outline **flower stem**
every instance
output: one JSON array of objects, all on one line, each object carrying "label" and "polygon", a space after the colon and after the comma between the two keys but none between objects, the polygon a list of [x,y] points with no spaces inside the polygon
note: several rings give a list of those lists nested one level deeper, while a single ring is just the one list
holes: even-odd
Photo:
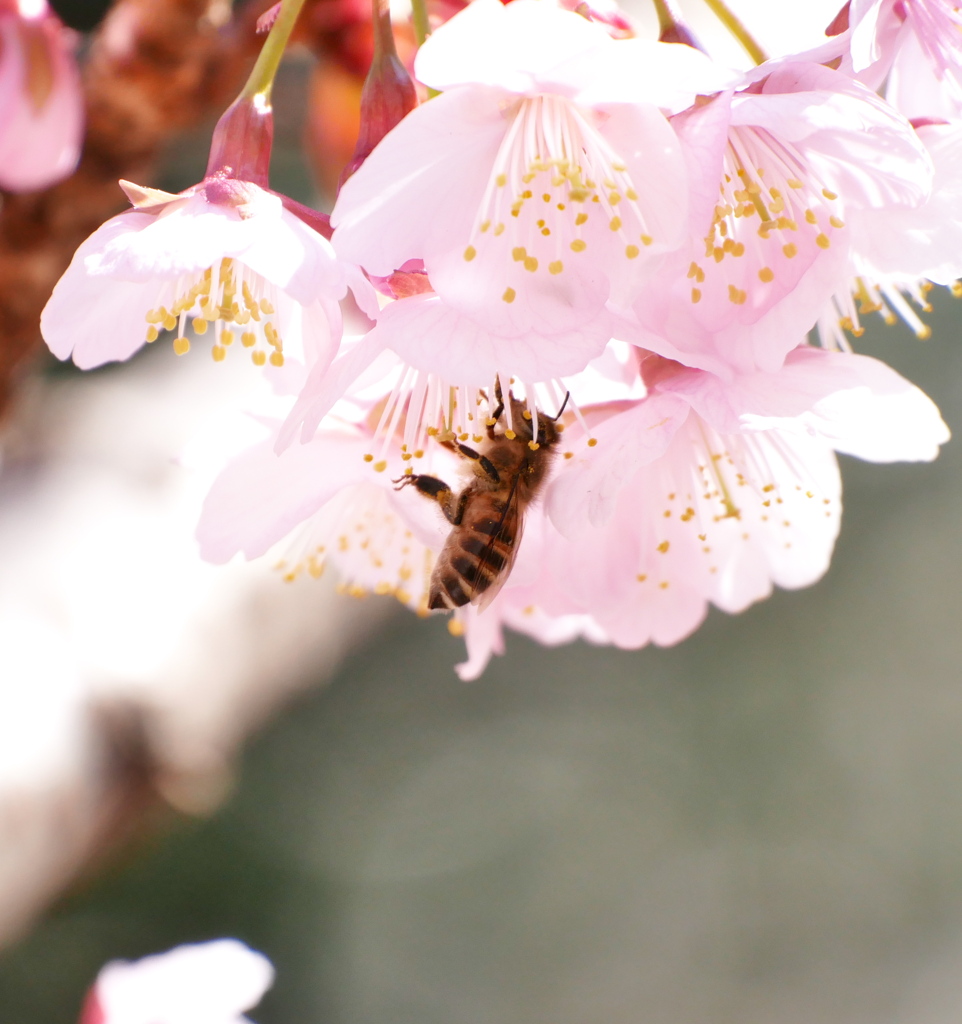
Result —
[{"label": "flower stem", "polygon": [[430,33],[430,26],[427,11],[426,0],[411,0],[413,28],[414,28],[415,38],[418,48],[422,45]]},{"label": "flower stem", "polygon": [[706,4],[729,32],[742,46],[756,64],[762,64],[768,59],[765,53],[758,43],[736,15],[729,8],[723,0],[703,0]]},{"label": "flower stem", "polygon": [[281,9],[262,47],[259,55],[239,98],[250,99],[258,95],[269,99],[275,76],[296,20],[304,4],[304,0],[283,0]]}]

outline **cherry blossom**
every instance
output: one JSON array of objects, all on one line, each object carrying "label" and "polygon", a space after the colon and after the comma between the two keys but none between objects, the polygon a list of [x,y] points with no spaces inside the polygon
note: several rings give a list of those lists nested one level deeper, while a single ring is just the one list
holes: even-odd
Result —
[{"label": "cherry blossom", "polygon": [[693,177],[692,244],[667,258],[633,305],[639,329],[623,328],[622,334],[649,350],[719,374],[776,371],[801,334],[811,327],[848,268],[850,241],[846,220],[851,210],[919,206],[928,196],[932,174],[930,158],[907,121],[866,88],[829,68],[802,62],[775,63],[758,69],[740,92],[723,94],[674,118],[675,127],[686,146]]},{"label": "cherry blossom", "polygon": [[962,111],[962,11],[954,0],[852,0],[848,13],[849,31],[846,35],[850,49],[843,54],[841,69],[852,73],[872,88],[880,87],[888,79],[885,90],[886,98],[908,117],[958,116]]},{"label": "cherry blossom", "polygon": [[841,496],[836,450],[877,462],[933,459],[949,434],[934,405],[916,388],[876,360],[801,347],[791,354],[779,374],[752,374],[731,382],[654,357],[641,367],[651,389],[644,399],[585,408],[585,414],[598,447],[564,462],[549,488],[543,508],[532,511],[516,574],[487,610],[466,609],[460,614],[470,658],[458,669],[463,678],[477,678],[493,653],[502,653],[504,624],[550,644],[580,637],[629,648],[679,643],[702,623],[710,604],[733,614],[768,596],[774,585],[790,589],[811,585],[826,572],[840,524]]},{"label": "cherry blossom", "polygon": [[101,971],[85,1005],[80,1024],[245,1024],[244,1012],[256,1005],[273,981],[273,968],[265,957],[232,938],[183,946],[133,962],[115,961],[107,964]]},{"label": "cherry blossom", "polygon": [[79,74],[73,57],[74,37],[50,10],[46,0],[4,0],[0,5],[0,188],[16,192],[45,188],[70,173],[76,166],[80,153],[84,116]]},{"label": "cherry blossom", "polygon": [[901,318],[920,339],[930,337],[931,330],[918,313],[931,311],[927,296],[933,284],[943,285],[959,292],[958,280],[962,272],[962,124],[922,124],[915,129],[931,157],[934,166],[933,191],[926,203],[918,209],[857,210],[848,218],[853,237],[851,264],[846,276],[847,286],[836,292],[818,320],[818,330],[824,346],[843,349],[849,346],[846,332],[857,338],[863,331],[861,316],[877,311],[890,325]]},{"label": "cherry blossom", "polygon": [[[494,0],[477,0],[435,32],[419,51],[415,67],[419,80],[443,93],[414,110],[385,138],[343,188],[331,217],[338,255],[383,278],[413,259],[422,259],[433,289],[463,330],[473,328],[500,340],[505,354],[532,337],[581,334],[580,368],[588,364],[611,335],[604,304],[615,295],[625,301],[637,288],[641,266],[649,255],[680,245],[684,234],[687,203],[686,174],[678,142],[662,110],[684,108],[699,90],[717,89],[730,79],[694,49],[633,39],[613,40],[601,26],[544,0],[519,0],[506,6]],[[506,378],[517,372],[508,355],[499,357],[498,371]]]},{"label": "cherry blossom", "polygon": [[134,208],[110,220],[81,245],[43,312],[40,329],[54,354],[87,369],[112,360],[126,360],[146,342],[154,342],[163,330],[174,332],[173,349],[181,355],[190,349],[188,334],[211,337],[213,359],[223,360],[232,344],[249,351],[255,365],[282,366],[289,355],[306,362],[331,360],[341,333],[341,317],[337,302],[346,291],[345,275],[326,240],[286,208],[281,198],[250,182],[216,174],[178,196],[123,182]]},{"label": "cherry blossom", "polygon": [[[430,572],[448,530],[436,508],[410,488],[397,489],[397,481],[415,468],[448,478],[456,475],[455,458],[436,444],[429,451],[404,445],[399,408],[388,406],[383,396],[372,402],[356,389],[352,398],[340,403],[332,420],[310,443],[292,446],[277,456],[273,434],[235,458],[219,475],[205,501],[197,531],[202,557],[218,564],[239,553],[253,559],[275,549],[275,565],[287,581],[306,574],[318,578],[330,561],[337,569],[345,590],[356,596],[368,593],[393,595],[417,612],[426,613]],[[392,424],[386,440],[379,438],[377,428],[386,419]]]},{"label": "cherry blossom", "polygon": [[[333,405],[379,360],[393,355],[395,369],[389,405],[405,409],[405,442],[412,448],[423,447],[427,436],[442,422],[457,435],[480,441],[478,407],[489,407],[495,381],[499,378],[518,381],[523,387],[531,415],[537,415],[536,395],[547,394],[558,407],[566,394],[560,378],[581,371],[586,356],[600,357],[607,343],[592,338],[592,330],[584,327],[548,334],[532,330],[514,339],[506,339],[465,318],[432,291],[396,299],[377,314],[377,323],[365,338],[343,348],[331,368],[320,364],[312,370],[279,437],[279,449],[286,447],[300,430],[301,439],[308,442]],[[508,362],[515,372],[507,377],[501,368]]]}]

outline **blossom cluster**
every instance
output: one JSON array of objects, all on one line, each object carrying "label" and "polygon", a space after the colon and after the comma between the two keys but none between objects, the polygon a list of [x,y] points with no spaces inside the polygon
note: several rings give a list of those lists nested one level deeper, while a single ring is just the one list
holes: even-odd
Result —
[{"label": "blossom cluster", "polygon": [[[178,196],[123,183],[134,208],[104,225],[80,248],[49,302],[41,324],[50,349],[86,368],[126,357],[167,332],[178,354],[208,339],[215,361],[245,349],[288,402],[288,416],[226,467],[208,495],[197,535],[205,558],[259,557],[283,544],[282,574],[289,578],[335,566],[349,593],[392,594],[420,615],[443,609],[468,646],[461,677],[474,679],[503,647],[504,625],[551,644],[580,637],[628,648],[677,642],[698,628],[710,605],[736,613],[780,587],[809,586],[826,571],[841,521],[838,451],[876,462],[933,459],[949,434],[933,402],[888,366],[853,349],[868,313],[902,319],[924,338],[926,295],[935,284],[958,290],[962,247],[962,13],[952,0],[851,0],[812,51],[776,55],[746,72],[724,66],[693,44],[641,38],[621,12],[547,0],[473,0],[434,29],[413,61],[421,103],[396,72],[368,80],[402,101],[371,103],[390,123],[369,116],[365,152],[340,190],[329,221],[268,189],[264,91],[243,95],[218,126],[206,179]],[[345,337],[339,304],[349,291],[371,328]]]}]

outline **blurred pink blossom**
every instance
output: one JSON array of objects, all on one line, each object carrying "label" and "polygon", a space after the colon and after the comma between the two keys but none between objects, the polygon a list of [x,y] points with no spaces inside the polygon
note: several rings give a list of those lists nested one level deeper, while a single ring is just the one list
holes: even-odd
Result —
[{"label": "blurred pink blossom", "polygon": [[71,173],[79,160],[84,122],[84,104],[79,75],[73,53],[76,44],[74,33],[66,29],[44,0],[3,0],[0,4],[0,187],[13,193],[45,188]]}]

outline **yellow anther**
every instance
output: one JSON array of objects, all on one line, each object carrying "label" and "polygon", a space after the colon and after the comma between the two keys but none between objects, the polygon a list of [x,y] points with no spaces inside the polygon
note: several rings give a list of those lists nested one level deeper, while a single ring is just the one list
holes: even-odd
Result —
[{"label": "yellow anther", "polygon": [[928,340],[932,335],[932,330],[930,326],[925,323],[915,330],[916,337],[922,340]]},{"label": "yellow anther", "polygon": [[575,239],[570,243],[570,247],[572,251],[577,252],[581,252],[585,250],[587,246],[585,241],[581,239]]},{"label": "yellow anther", "polygon": [[621,218],[616,216],[617,217],[613,217],[609,223],[609,228],[613,231],[617,231],[621,229],[622,223]]},{"label": "yellow anther", "polygon": [[498,236],[504,232],[505,228],[505,224],[502,222],[495,226],[494,233],[493,231],[494,236]]},{"label": "yellow anther", "polygon": [[147,328],[145,341],[148,343],[152,343],[157,340],[159,333],[156,327],[151,325]]},{"label": "yellow anther", "polygon": [[796,256],[798,251],[797,246],[793,243],[787,243],[781,248],[785,257],[790,259]]},{"label": "yellow anther", "polygon": [[241,342],[244,348],[250,348],[254,346],[256,342],[256,336],[254,332],[249,331],[241,334]]},{"label": "yellow anther", "polygon": [[523,261],[527,255],[525,246],[517,246],[512,249],[512,259],[516,262]]},{"label": "yellow anther", "polygon": [[831,243],[829,237],[823,233],[820,233],[816,238],[816,244],[821,248],[825,249],[829,248]]},{"label": "yellow anther", "polygon": [[223,361],[226,356],[226,349],[219,345],[214,345],[211,350],[212,357],[215,362]]},{"label": "yellow anther", "polygon": [[180,356],[186,354],[190,349],[190,341],[185,337],[181,336],[174,339],[173,344],[174,353]]},{"label": "yellow anther", "polygon": [[741,242],[736,242],[733,246],[731,250],[731,255],[737,258],[743,256],[745,252],[745,245]]},{"label": "yellow anther", "polygon": [[597,445],[597,439],[593,438],[589,438],[587,441],[587,445],[590,447],[593,447]]},{"label": "yellow anther", "polygon": [[564,453],[564,457],[565,459],[569,459],[573,458],[574,454],[573,452],[569,451],[565,452]]},{"label": "yellow anther", "polygon": [[195,317],[190,323],[195,334],[202,335],[207,332],[208,322],[202,317]]},{"label": "yellow anther", "polygon": [[259,307],[262,312],[267,315],[272,315],[275,311],[273,306],[266,298],[262,298],[259,303]]},{"label": "yellow anther", "polygon": [[702,297],[702,291],[697,288],[691,288],[691,301],[695,303],[699,302]]},{"label": "yellow anther", "polygon": [[747,299],[747,292],[739,289],[733,285],[729,285],[729,301],[735,304],[743,304]]},{"label": "yellow anther", "polygon": [[373,462],[374,458],[373,454],[367,453],[363,455],[363,460],[368,463]]},{"label": "yellow anther", "polygon": [[631,201],[634,201],[638,199],[638,194],[633,188],[629,188],[626,192],[626,198]]},{"label": "yellow anther", "polygon": [[657,550],[661,553],[667,553],[670,547],[670,542],[666,540],[657,545]]},{"label": "yellow anther", "polygon": [[548,268],[550,273],[554,275],[562,273],[563,269],[563,262],[559,260],[550,262]]},{"label": "yellow anther", "polygon": [[507,182],[507,176],[502,173],[496,176],[495,182],[498,187],[502,187],[506,186]]},{"label": "yellow anther", "polygon": [[806,209],[805,214],[805,218],[808,223],[813,224],[817,224],[817,217],[813,210],[809,209]]},{"label": "yellow anther", "polygon": [[166,311],[162,307],[158,310],[148,310],[145,317],[147,324],[154,324],[162,322]]},{"label": "yellow anther", "polygon": [[516,292],[513,288],[509,287],[505,289],[505,290],[502,296],[502,300],[507,303],[512,303],[516,297]]},{"label": "yellow anther", "polygon": [[588,218],[588,213],[581,212],[576,215],[575,222],[576,226],[580,226],[587,222]]},{"label": "yellow anther", "polygon": [[251,355],[254,365],[259,366],[265,366],[267,359],[266,353],[262,350],[254,350]]},{"label": "yellow anther", "polygon": [[610,192],[608,198],[609,204],[613,206],[617,205],[621,200],[621,195],[616,192]]},{"label": "yellow anther", "polygon": [[479,229],[481,233],[486,233],[489,229],[491,224],[490,220],[486,220],[481,224]]},{"label": "yellow anther", "polygon": [[512,440],[516,438],[516,433],[512,430],[506,430],[504,435],[507,439]]},{"label": "yellow anther", "polygon": [[477,252],[474,246],[470,245],[465,249],[463,256],[465,261],[469,261],[473,260],[476,256]]},{"label": "yellow anther", "polygon": [[177,325],[177,318],[169,313],[164,317],[163,324],[165,330],[173,330]]},{"label": "yellow anther", "polygon": [[452,617],[448,621],[447,627],[450,634],[454,637],[460,637],[464,635],[464,626],[461,621]]},{"label": "yellow anther", "polygon": [[804,185],[802,181],[796,178],[787,179],[787,183],[790,188],[797,190],[804,188]]},{"label": "yellow anther", "polygon": [[641,574],[637,574],[636,579],[639,582],[645,582],[648,578],[647,574],[639,573]]},{"label": "yellow anther", "polygon": [[234,333],[229,330],[222,330],[220,337],[220,344],[226,348],[233,344],[234,340]]},{"label": "yellow anther", "polygon": [[534,257],[529,256],[524,259],[523,265],[525,270],[529,272],[535,272],[538,267],[538,260]]},{"label": "yellow anther", "polygon": [[550,202],[552,198],[550,194],[551,193],[544,193],[542,196],[543,201],[546,202]]},{"label": "yellow anther", "polygon": [[625,254],[628,259],[632,259],[637,258],[640,253],[640,249],[636,245],[630,244],[625,248]]},{"label": "yellow anther", "polygon": [[822,188],[822,195],[826,198],[830,200],[834,200],[838,198],[837,194],[833,192],[826,188]]},{"label": "yellow anther", "polygon": [[532,440],[528,442],[528,447],[533,451],[538,450],[540,446],[536,441]]},{"label": "yellow anther", "polygon": [[831,226],[837,229],[844,227],[844,223],[841,219],[834,215],[833,215],[828,219]]},{"label": "yellow anther", "polygon": [[419,459],[424,457],[424,449],[416,449],[413,454],[415,458]]},{"label": "yellow anther", "polygon": [[766,266],[762,268],[758,271],[758,276],[761,281],[767,283],[771,282],[774,278],[774,273],[772,269]]}]

